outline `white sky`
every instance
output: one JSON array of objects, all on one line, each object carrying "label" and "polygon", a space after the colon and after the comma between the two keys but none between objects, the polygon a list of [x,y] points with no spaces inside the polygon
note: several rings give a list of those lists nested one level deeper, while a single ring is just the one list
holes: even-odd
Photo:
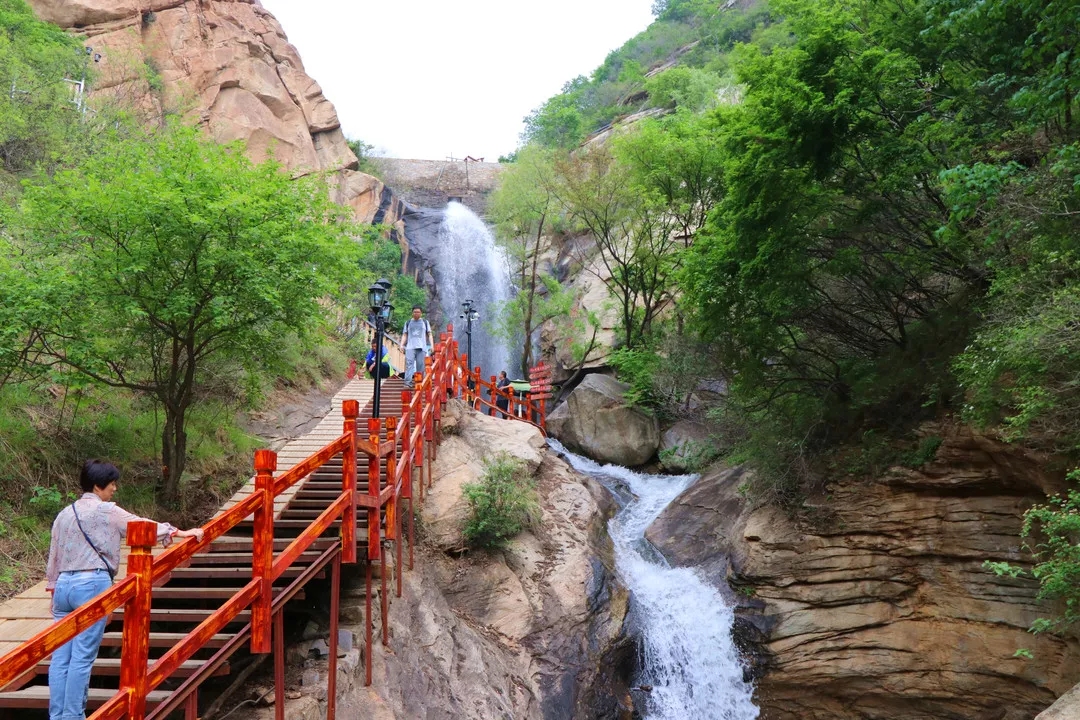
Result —
[{"label": "white sky", "polygon": [[589,75],[609,53],[649,25],[651,0],[470,0],[260,0],[281,23],[290,41],[298,48],[308,74],[321,84],[326,97],[334,104],[346,135],[374,145],[376,154],[394,157],[437,159],[470,155],[492,161],[516,148],[523,118],[578,74]]}]

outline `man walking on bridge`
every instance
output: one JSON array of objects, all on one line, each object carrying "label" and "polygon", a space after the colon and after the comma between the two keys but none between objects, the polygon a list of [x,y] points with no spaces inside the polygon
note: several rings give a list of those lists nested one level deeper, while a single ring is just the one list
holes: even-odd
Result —
[{"label": "man walking on bridge", "polygon": [[405,378],[405,387],[413,388],[414,372],[423,373],[425,357],[431,352],[434,344],[432,332],[428,321],[422,317],[423,313],[422,306],[414,305],[412,309],[412,318],[406,322],[401,335],[406,357]]}]

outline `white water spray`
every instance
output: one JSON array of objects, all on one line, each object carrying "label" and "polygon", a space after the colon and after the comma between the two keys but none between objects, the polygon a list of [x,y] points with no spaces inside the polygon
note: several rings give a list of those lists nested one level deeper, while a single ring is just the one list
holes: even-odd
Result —
[{"label": "white water spray", "polygon": [[471,299],[481,318],[472,324],[472,356],[469,360],[472,367],[481,366],[484,379],[505,369],[514,378],[516,366],[505,342],[488,331],[486,325],[494,321],[498,304],[511,299],[512,293],[508,263],[503,249],[497,246],[493,234],[480,217],[460,203],[450,202],[446,208],[438,236],[438,255],[434,271],[444,317],[453,322],[460,350],[466,352],[465,321],[459,318],[464,300]]},{"label": "white water spray", "polygon": [[752,703],[752,687],[743,680],[743,670],[731,637],[734,614],[719,592],[690,568],[672,568],[643,535],[650,524],[697,476],[643,475],[615,465],[602,465],[569,452],[557,440],[548,441],[577,470],[598,479],[623,505],[608,526],[613,541],[617,571],[631,592],[632,608],[640,633],[640,676],[634,680],[640,684],[652,686],[643,713],[644,720],[755,720],[760,710]]}]

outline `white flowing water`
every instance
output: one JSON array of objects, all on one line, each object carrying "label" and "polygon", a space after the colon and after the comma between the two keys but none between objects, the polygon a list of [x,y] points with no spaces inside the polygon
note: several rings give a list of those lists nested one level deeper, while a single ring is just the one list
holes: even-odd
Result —
[{"label": "white flowing water", "polygon": [[487,327],[495,320],[497,305],[512,298],[509,267],[504,250],[496,245],[494,236],[482,219],[461,203],[452,202],[446,207],[438,238],[438,255],[434,270],[442,310],[445,318],[454,323],[455,336],[463,353],[467,348],[465,321],[460,318],[463,300],[470,299],[481,317],[472,323],[472,355],[469,366],[482,368],[482,377],[486,378],[505,370],[514,378],[516,367],[510,364],[513,360],[505,342],[491,333]]},{"label": "white flowing water", "polygon": [[651,693],[635,693],[635,699],[644,697],[646,706],[641,713],[645,720],[755,720],[759,712],[752,700],[753,687],[744,681],[742,666],[732,640],[733,610],[720,593],[690,568],[673,568],[645,538],[645,530],[659,515],[697,476],[672,476],[639,474],[620,466],[600,464],[570,452],[554,439],[548,441],[575,469],[598,479],[616,498],[622,507],[609,523],[609,533],[613,541],[617,572],[631,593],[631,613],[639,634],[640,674],[634,682],[652,687]]}]

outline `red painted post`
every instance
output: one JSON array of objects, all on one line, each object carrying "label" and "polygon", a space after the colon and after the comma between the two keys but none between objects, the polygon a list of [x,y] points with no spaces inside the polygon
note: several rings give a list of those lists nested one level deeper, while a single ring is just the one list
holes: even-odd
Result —
[{"label": "red painted post", "polygon": [[283,610],[279,609],[274,615],[273,620],[274,648],[274,671],[275,683],[274,687],[275,695],[275,720],[284,720],[285,700],[285,660]]},{"label": "red painted post", "polygon": [[185,701],[184,708],[184,720],[198,720],[198,687],[196,687],[188,695]]},{"label": "red painted post", "polygon": [[341,556],[335,556],[331,562],[330,632],[329,645],[328,671],[327,710],[327,720],[335,720],[336,702],[336,688],[338,644]]},{"label": "red painted post", "polygon": [[137,520],[128,523],[127,538],[130,549],[127,564],[127,575],[135,577],[135,593],[125,608],[123,628],[120,680],[120,688],[129,690],[127,717],[133,720],[145,720],[147,687],[146,680],[148,666],[153,559],[150,550],[157,542],[157,524],[151,521]]},{"label": "red painted post", "polygon": [[252,548],[253,564],[253,577],[261,581],[261,591],[252,604],[251,652],[256,655],[271,652],[271,617],[273,546],[273,511],[274,481],[273,474],[277,465],[277,453],[266,448],[255,452],[255,494],[261,498],[254,515],[254,522]]},{"label": "red painted post", "polygon": [[356,536],[357,510],[357,419],[359,412],[359,402],[354,399],[348,399],[343,401],[342,410],[344,418],[343,433],[350,437],[350,445],[343,453],[342,469],[343,477],[343,492],[348,493],[349,503],[343,514],[341,530],[342,548],[341,560],[349,565],[357,562],[357,540]]},{"label": "red painted post", "polygon": [[[389,417],[386,420],[386,440],[393,448],[386,461],[386,483],[389,488],[394,482],[397,467],[397,459],[396,454],[397,450],[396,437],[397,418]],[[386,515],[385,522],[386,526],[385,539],[391,541],[396,541],[397,537],[395,533],[395,520],[397,513],[398,496],[396,488],[386,502]]]},{"label": "red painted post", "polygon": [[[380,483],[380,459],[377,453],[368,458],[368,496],[375,500],[375,507],[368,507],[368,563],[380,559],[380,511],[378,505],[378,498],[381,490]],[[379,447],[380,441],[379,430],[381,421],[377,418],[368,418],[368,425],[369,439],[376,449]]]},{"label": "red painted post", "polygon": [[[410,559],[409,568],[413,568],[413,544],[414,538],[413,529],[414,525],[413,512],[413,460],[414,456],[411,443],[412,427],[417,410],[413,406],[413,393],[407,390],[402,392],[403,421],[401,443],[402,447],[400,457],[404,464],[403,473],[402,499],[408,500],[409,554]],[[402,509],[398,517],[403,517],[404,509]]]},{"label": "red painted post", "polygon": [[369,560],[365,567],[366,597],[365,603],[366,607],[365,614],[365,653],[364,657],[365,671],[365,686],[370,686],[372,682],[372,656],[373,644],[372,621],[372,566]]},{"label": "red painted post", "polygon": [[381,588],[380,592],[381,610],[382,632],[382,644],[389,647],[388,628],[388,622],[389,600],[387,589],[386,555],[384,552],[380,567],[380,578]]},{"label": "red painted post", "polygon": [[497,416],[496,407],[497,409],[497,397],[498,393],[497,386],[497,376],[493,375],[490,377],[489,398],[491,407],[489,407],[486,413],[494,417]]}]

